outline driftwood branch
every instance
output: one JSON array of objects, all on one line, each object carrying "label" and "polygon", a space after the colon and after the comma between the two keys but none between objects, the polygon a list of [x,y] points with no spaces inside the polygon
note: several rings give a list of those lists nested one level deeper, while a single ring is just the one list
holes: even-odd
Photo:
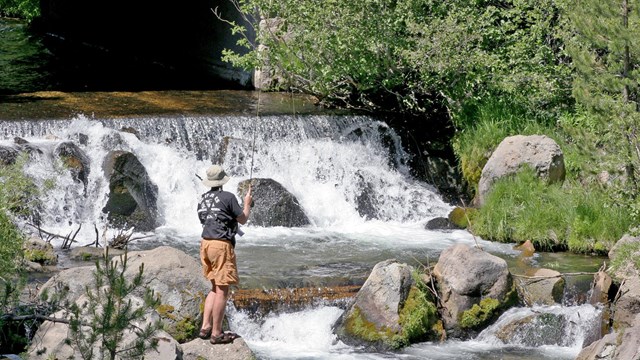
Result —
[{"label": "driftwood branch", "polygon": [[66,319],[47,316],[40,314],[19,315],[11,314],[5,314],[0,317],[4,321],[13,321],[36,320],[44,320],[59,323],[69,324],[70,321]]},{"label": "driftwood branch", "polygon": [[559,275],[541,276],[530,276],[524,275],[512,274],[512,276],[528,279],[539,279],[539,280],[555,278],[567,276],[574,276],[589,275],[593,275],[598,274],[595,272],[576,272],[572,273],[560,273]]}]

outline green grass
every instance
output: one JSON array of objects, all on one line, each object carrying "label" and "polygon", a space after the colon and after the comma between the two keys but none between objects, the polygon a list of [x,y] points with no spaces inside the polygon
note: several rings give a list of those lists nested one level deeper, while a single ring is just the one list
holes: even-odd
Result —
[{"label": "green grass", "polygon": [[590,188],[588,192],[579,182],[568,181],[563,184],[547,184],[536,176],[532,169],[523,169],[517,175],[502,179],[495,183],[487,197],[485,204],[472,219],[472,231],[477,235],[486,239],[504,242],[523,242],[530,239],[536,248],[542,250],[567,250],[580,253],[606,253],[622,236],[633,223],[633,217],[627,209],[612,203],[610,195],[606,189]]},{"label": "green grass", "polygon": [[543,134],[549,133],[548,127],[544,126],[545,120],[532,116],[524,109],[514,104],[494,99],[490,99],[461,113],[455,121],[458,125],[459,131],[453,141],[453,148],[459,159],[463,176],[468,183],[475,187],[479,182],[482,170],[491,154],[502,140],[506,137],[518,134],[522,135]]},{"label": "green grass", "polygon": [[40,15],[40,4],[38,0],[0,0],[0,16],[14,17],[21,18],[28,20],[32,20]]}]

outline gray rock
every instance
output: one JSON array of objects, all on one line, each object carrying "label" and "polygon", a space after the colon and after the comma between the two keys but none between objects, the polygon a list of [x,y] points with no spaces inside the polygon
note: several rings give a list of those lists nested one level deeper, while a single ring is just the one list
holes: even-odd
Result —
[{"label": "gray rock", "polygon": [[638,313],[640,313],[640,278],[636,277],[624,280],[620,285],[618,297],[614,304],[613,325],[614,329],[619,329],[629,327]]},{"label": "gray rock", "polygon": [[484,203],[484,200],[492,185],[495,181],[501,178],[516,173],[524,164],[528,165],[535,170],[539,177],[546,179],[549,183],[564,180],[565,174],[565,169],[562,151],[555,141],[546,136],[535,135],[527,136],[517,135],[506,138],[500,143],[487,162],[482,171],[481,178],[478,185],[477,201],[480,206]]},{"label": "gray rock", "polygon": [[[356,296],[353,304],[338,321],[334,327],[339,338],[347,343],[371,345],[382,348],[390,348],[392,337],[389,333],[398,334],[402,332],[399,314],[413,284],[412,269],[409,265],[396,262],[395,260],[386,260],[375,265],[370,275]],[[383,343],[367,344],[366,334],[356,334],[350,329],[348,324],[354,321],[364,321],[370,323],[374,329],[368,330],[380,333]]]},{"label": "gray rock", "polygon": [[430,230],[448,230],[459,229],[456,225],[451,222],[448,218],[444,217],[437,217],[428,221],[426,225],[425,224],[425,229]]},{"label": "gray rock", "polygon": [[[72,248],[69,256],[71,260],[84,261],[94,261],[103,258],[105,249],[101,247],[89,246],[81,246]],[[118,256],[123,255],[124,250],[109,248],[109,257]]]},{"label": "gray rock", "polygon": [[15,148],[0,145],[0,165],[10,165],[14,164],[17,159],[19,153]]},{"label": "gray rock", "polygon": [[[299,204],[297,198],[286,190],[282,185],[272,179],[254,178],[251,182],[254,205],[251,211],[250,222],[253,225],[268,227],[278,226],[291,227],[297,227],[310,225],[310,221]],[[238,188],[238,192],[243,199],[249,185],[249,179],[239,183]]]},{"label": "gray rock", "polygon": [[442,252],[433,272],[435,278],[442,305],[440,312],[446,330],[455,333],[460,330],[458,322],[463,312],[470,309],[474,304],[479,304],[482,299],[489,298],[495,299],[501,302],[505,301],[507,295],[512,289],[512,280],[505,260],[490,254],[480,249],[462,244],[458,244],[448,248]]},{"label": "gray rock", "polygon": [[593,305],[604,304],[608,304],[610,299],[609,293],[612,287],[613,282],[611,277],[604,271],[600,271],[594,275],[594,281],[593,281],[591,294],[589,299],[589,303]]},{"label": "gray rock", "polygon": [[90,168],[90,161],[88,157],[77,145],[72,142],[62,142],[54,150],[55,155],[59,157],[63,163],[69,170],[76,181],[83,183],[86,190]]},{"label": "gray rock", "polygon": [[636,314],[634,319],[630,326],[624,329],[613,332],[606,335],[601,339],[582,349],[575,360],[640,360],[640,314]]},{"label": "gray rock", "polygon": [[121,228],[135,227],[137,231],[152,231],[159,223],[157,206],[158,188],[149,177],[146,170],[134,154],[123,151],[111,151],[107,157],[104,164],[105,175],[110,181],[109,187],[110,191],[107,203],[102,211],[108,214],[108,219],[113,226]]},{"label": "gray rock", "polygon": [[[157,310],[164,324],[164,329],[179,341],[183,341],[193,338],[196,334],[184,333],[181,329],[190,327],[199,328],[201,320],[201,312],[200,307],[211,287],[211,283],[202,276],[202,269],[198,260],[177,249],[167,246],[162,246],[152,250],[144,251],[133,251],[128,253],[127,266],[125,277],[130,281],[136,275],[140,266],[144,263],[144,271],[143,276],[146,286],[153,290],[160,298],[161,303]],[[39,294],[46,292],[52,295],[64,290],[68,292],[66,299],[73,302],[85,294],[85,286],[92,286],[95,281],[94,274],[95,266],[85,266],[64,270],[57,274],[44,284]],[[111,260],[121,262],[121,258],[117,257]],[[136,295],[142,297],[142,293]]]},{"label": "gray rock", "polygon": [[215,359],[236,360],[252,360],[257,359],[253,353],[242,338],[238,338],[229,344],[223,344],[213,345],[207,340],[196,339],[181,345],[182,351],[183,352],[182,359],[187,360]]},{"label": "gray rock", "polygon": [[533,306],[534,304],[543,305],[551,305],[562,302],[565,284],[565,280],[561,277],[558,271],[547,269],[539,269],[531,276],[536,278],[531,278],[515,277],[515,284],[519,294],[520,299],[528,306]]}]

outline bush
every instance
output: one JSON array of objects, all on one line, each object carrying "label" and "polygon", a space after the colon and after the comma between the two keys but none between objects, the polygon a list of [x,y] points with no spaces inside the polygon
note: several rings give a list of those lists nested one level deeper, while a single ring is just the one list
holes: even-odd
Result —
[{"label": "bush", "polygon": [[40,4],[39,0],[0,0],[0,16],[14,17],[23,18],[28,20],[32,20],[40,15]]}]

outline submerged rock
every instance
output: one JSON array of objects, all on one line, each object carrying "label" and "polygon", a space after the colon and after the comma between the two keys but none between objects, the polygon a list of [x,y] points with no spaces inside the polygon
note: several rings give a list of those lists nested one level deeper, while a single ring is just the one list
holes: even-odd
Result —
[{"label": "submerged rock", "polygon": [[11,147],[5,146],[0,145],[0,165],[4,165],[5,166],[14,164],[17,159],[19,152],[15,149]]},{"label": "submerged rock", "polygon": [[495,336],[506,344],[520,345],[530,347],[536,347],[546,345],[569,346],[564,335],[566,332],[566,318],[562,315],[546,313],[541,313],[528,316],[524,318],[513,321],[503,326],[496,332]]},{"label": "submerged rock", "polygon": [[61,160],[66,167],[71,173],[74,179],[83,183],[86,190],[90,168],[90,161],[86,154],[76,145],[72,142],[63,142],[57,146],[54,152]]},{"label": "submerged rock", "polygon": [[565,281],[562,277],[560,273],[554,270],[546,269],[538,269],[529,277],[515,277],[515,284],[519,294],[520,299],[528,306],[532,306],[536,304],[541,305],[550,305],[562,303],[565,285]]}]

